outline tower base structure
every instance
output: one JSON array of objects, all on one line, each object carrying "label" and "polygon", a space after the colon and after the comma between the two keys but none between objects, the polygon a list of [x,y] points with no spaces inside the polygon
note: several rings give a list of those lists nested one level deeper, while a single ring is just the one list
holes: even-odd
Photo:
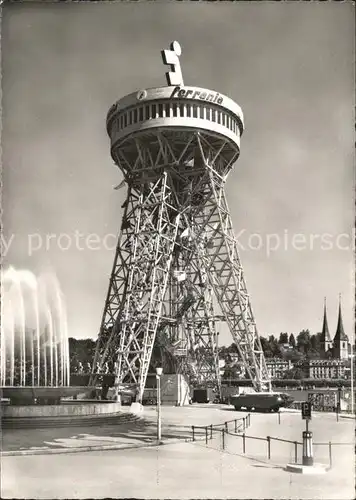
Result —
[{"label": "tower base structure", "polygon": [[137,414],[141,414],[143,412],[143,408],[142,404],[138,403],[139,402],[135,402],[131,404],[130,409],[130,413]]},{"label": "tower base structure", "polygon": [[287,465],[285,469],[286,471],[296,473],[308,475],[315,475],[324,474],[330,470],[330,467],[326,465],[322,464],[314,463],[313,465],[293,464],[287,464]]},{"label": "tower base structure", "polygon": [[243,115],[240,107],[228,97],[207,89],[183,86],[182,81],[179,85],[141,90],[125,97],[112,106],[107,117],[107,130],[110,137],[112,158],[122,171],[127,189],[126,199],[122,206],[122,221],[93,367],[91,384],[106,361],[115,375],[116,393],[134,387],[137,402],[142,402],[154,345],[158,340],[174,361],[176,373],[184,374],[192,387],[212,387],[219,397],[221,390],[218,345],[217,316],[222,318],[229,330],[246,373],[257,390],[267,389],[270,381],[246,285],[225,193],[227,178],[240,153],[240,137],[243,131]]}]

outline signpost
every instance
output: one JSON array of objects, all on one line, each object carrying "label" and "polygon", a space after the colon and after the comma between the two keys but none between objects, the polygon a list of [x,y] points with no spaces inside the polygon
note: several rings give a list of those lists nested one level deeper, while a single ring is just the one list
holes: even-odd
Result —
[{"label": "signpost", "polygon": [[308,421],[311,420],[312,416],[311,415],[311,407],[312,405],[310,401],[306,402],[303,402],[302,405],[302,418],[303,420],[307,420],[306,424],[308,424]]},{"label": "signpost", "polygon": [[308,402],[303,402],[301,410],[302,412],[302,419],[306,421],[306,430],[302,433],[303,441],[303,452],[302,463],[303,465],[312,466],[313,464],[313,454],[312,433],[308,427],[309,422],[312,418],[311,410],[312,408],[312,404],[309,400]]},{"label": "signpost", "polygon": [[302,441],[303,446],[302,459],[302,463],[297,464],[297,441],[295,441],[295,463],[287,464],[286,470],[293,472],[308,474],[322,474],[329,470],[327,466],[320,464],[314,463],[313,454],[312,432],[308,429],[309,422],[312,418],[312,401],[303,401],[301,407],[301,414],[302,418],[306,423],[306,430],[302,434]]}]

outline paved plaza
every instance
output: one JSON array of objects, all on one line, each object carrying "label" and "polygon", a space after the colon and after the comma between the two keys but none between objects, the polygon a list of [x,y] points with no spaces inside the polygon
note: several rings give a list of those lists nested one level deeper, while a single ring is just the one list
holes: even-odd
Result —
[{"label": "paved plaza", "polygon": [[[40,454],[2,456],[2,498],[121,498],[128,497],[151,498],[248,498],[349,499],[354,498],[354,446],[343,445],[333,446],[333,468],[323,476],[308,476],[290,473],[282,469],[293,458],[294,446],[288,443],[271,441],[271,459],[268,461],[265,441],[246,439],[246,453],[242,454],[242,438],[228,434],[225,440],[225,450],[222,450],[221,433],[216,432],[206,447],[204,439],[191,442],[191,425],[206,425],[220,423],[247,415],[242,412],[235,412],[230,407],[206,406],[194,406],[183,408],[163,407],[163,439],[166,444],[158,447],[153,445],[155,437],[155,408],[145,408],[144,420],[135,424],[98,428],[25,430],[17,432],[27,436],[27,444],[12,446],[12,450],[23,448],[34,451]],[[280,423],[276,414],[252,414],[250,427],[246,431],[246,435],[264,437],[269,436],[300,441],[304,425],[299,412],[286,411],[281,414]],[[341,418],[338,423],[333,414],[314,414],[311,426],[315,442],[353,443],[354,439],[354,420]],[[315,445],[315,461],[328,464],[328,447]],[[5,431],[3,450],[9,449],[14,441],[14,435]],[[98,448],[88,452],[82,451],[89,442]],[[118,448],[104,451],[100,447],[109,444]],[[56,453],[56,449],[63,451],[75,449],[76,453]],[[229,429],[233,430],[234,424],[229,424]]]}]

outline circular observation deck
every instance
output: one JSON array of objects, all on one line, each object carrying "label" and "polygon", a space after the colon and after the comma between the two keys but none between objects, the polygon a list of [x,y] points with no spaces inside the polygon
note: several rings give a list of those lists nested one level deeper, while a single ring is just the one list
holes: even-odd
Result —
[{"label": "circular observation deck", "polygon": [[217,145],[222,144],[232,157],[237,158],[240,150],[240,138],[244,129],[243,113],[240,107],[231,99],[217,92],[202,88],[194,87],[167,86],[142,90],[130,94],[117,101],[109,110],[106,121],[107,131],[111,141],[111,155],[115,163],[121,167],[122,163],[121,152],[125,154],[125,163],[134,161],[137,156],[137,140],[142,139],[146,145],[156,142],[158,133],[162,134],[171,142],[179,141],[184,147],[192,133],[200,132],[207,140],[212,141]]}]

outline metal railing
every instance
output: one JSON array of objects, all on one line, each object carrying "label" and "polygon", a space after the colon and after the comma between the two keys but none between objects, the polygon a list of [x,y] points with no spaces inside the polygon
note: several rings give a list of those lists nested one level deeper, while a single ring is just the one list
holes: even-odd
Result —
[{"label": "metal railing", "polygon": [[229,424],[234,426],[234,431],[236,434],[241,430],[243,431],[250,426],[251,416],[249,413],[246,417],[242,417],[237,419],[233,419],[220,424],[211,424],[207,426],[192,426],[192,441],[196,441],[199,434],[199,430],[203,429],[203,435],[205,438],[205,443],[208,444],[208,440],[213,438],[213,431],[221,431],[229,432]]},{"label": "metal railing", "polygon": [[[295,440],[291,440],[270,436],[263,437],[257,436],[246,435],[245,431],[251,424],[251,414],[248,414],[246,417],[230,420],[220,424],[213,424],[205,426],[192,426],[192,441],[204,440],[207,446],[209,441],[213,439],[214,434],[218,433],[221,437],[220,443],[222,451],[226,450],[228,436],[242,439],[242,454],[246,454],[248,440],[262,441],[266,442],[266,459],[271,460],[273,446],[272,445],[273,441],[288,443],[293,446],[293,455],[294,463],[298,463],[298,455],[301,459],[302,453],[298,453],[298,448],[303,446],[302,442]],[[328,441],[322,443],[314,442],[313,446],[328,446],[329,469],[331,469],[333,464],[333,447],[338,446],[355,446],[355,443],[347,442],[342,443]],[[280,414],[279,416],[279,424],[280,422]]]}]

